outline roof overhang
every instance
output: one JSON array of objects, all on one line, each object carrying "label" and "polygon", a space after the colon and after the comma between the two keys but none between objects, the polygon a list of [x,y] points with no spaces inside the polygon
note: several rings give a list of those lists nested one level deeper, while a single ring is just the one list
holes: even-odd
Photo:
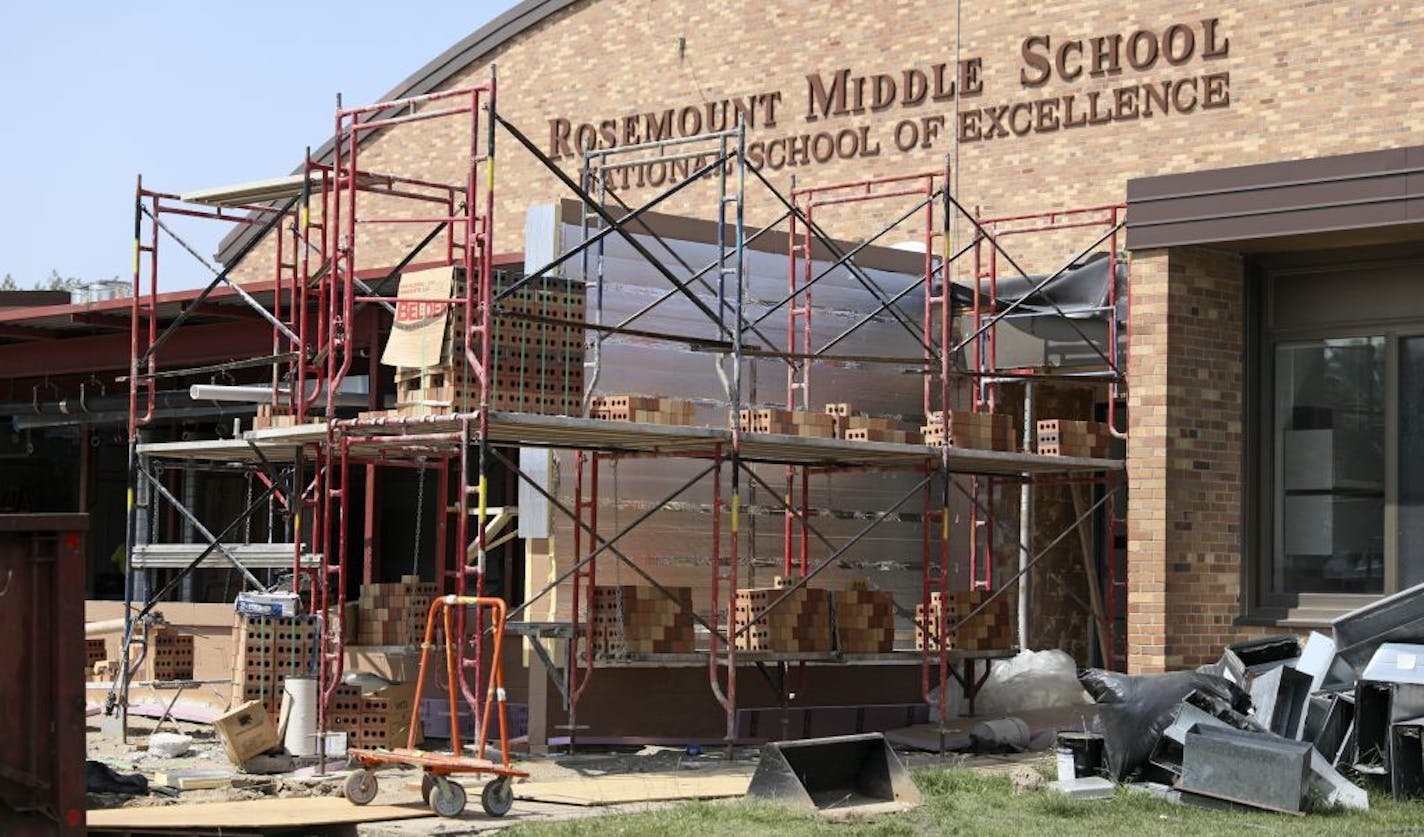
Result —
[{"label": "roof overhang", "polygon": [[1127,247],[1135,251],[1176,246],[1208,244],[1246,252],[1265,252],[1424,240],[1424,146],[1410,147],[1136,179],[1128,181]]}]

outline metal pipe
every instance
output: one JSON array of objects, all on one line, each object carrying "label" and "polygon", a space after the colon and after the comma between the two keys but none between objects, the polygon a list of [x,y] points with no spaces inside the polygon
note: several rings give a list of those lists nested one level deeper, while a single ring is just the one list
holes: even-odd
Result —
[{"label": "metal pipe", "polygon": [[[1024,480],[1020,487],[1020,520],[1018,569],[1022,573],[1026,570],[1030,557],[1029,543],[1032,536],[1032,483]],[[1028,650],[1028,600],[1030,583],[1026,574],[1020,584],[1017,606],[1019,648]],[[1023,446],[1026,451],[1033,450],[1034,412],[1034,385],[1031,381],[1024,384],[1024,397]]]},{"label": "metal pipe", "polygon": [[[238,385],[195,384],[188,391],[189,398],[194,401],[210,401],[267,404],[274,404],[271,386],[257,385],[244,386]],[[338,392],[332,400],[336,407],[367,407],[370,393],[351,392]],[[309,394],[317,391],[316,382],[311,382],[306,388]],[[290,396],[291,390],[278,389],[277,396]],[[319,391],[324,401],[325,387]],[[349,378],[353,381],[359,378]]]}]

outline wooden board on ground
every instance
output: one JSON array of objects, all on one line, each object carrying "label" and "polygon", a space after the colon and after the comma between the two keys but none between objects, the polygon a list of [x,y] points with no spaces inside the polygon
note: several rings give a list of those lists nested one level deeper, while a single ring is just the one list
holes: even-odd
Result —
[{"label": "wooden board on ground", "polygon": [[195,768],[156,772],[153,777],[153,784],[185,791],[229,787],[232,783],[232,775],[228,771]]},{"label": "wooden board on ground", "polygon": [[294,828],[419,818],[434,816],[428,807],[418,802],[406,805],[377,805],[357,806],[339,796],[338,797],[273,798],[244,801],[93,810],[87,813],[89,831],[170,831],[182,834],[196,830],[213,831],[224,829],[251,831],[264,828]]},{"label": "wooden board on ground", "polygon": [[[608,775],[563,781],[536,781],[515,783],[514,790],[516,799],[581,806],[595,806],[645,802],[738,797],[745,795],[754,767],[748,764],[745,770],[693,771],[674,771]],[[484,781],[468,780],[464,782],[473,798],[476,791],[483,787]]]}]

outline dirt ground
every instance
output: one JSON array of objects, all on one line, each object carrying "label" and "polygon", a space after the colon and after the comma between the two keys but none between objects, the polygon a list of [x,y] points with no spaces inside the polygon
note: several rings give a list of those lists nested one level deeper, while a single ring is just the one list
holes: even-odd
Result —
[{"label": "dirt ground", "polygon": [[[231,787],[185,791],[178,794],[131,797],[90,794],[90,809],[130,806],[187,805],[268,798],[340,795],[347,772],[344,762],[328,762],[328,773],[319,775],[310,759],[293,773],[269,776],[243,774],[229,762],[210,725],[168,721],[163,726],[165,732],[178,732],[193,737],[193,751],[180,758],[159,758],[148,754],[145,743],[155,724],[152,719],[131,717],[131,736],[128,745],[100,731],[100,717],[90,717],[88,731],[89,758],[103,762],[119,773],[141,772],[150,777],[159,771],[205,769],[232,774]],[[723,748],[710,749],[694,755],[677,748],[646,747],[615,750],[605,748],[568,755],[521,757],[518,766],[531,774],[529,782],[553,782],[644,773],[688,773],[751,772],[758,757],[758,748],[739,748],[730,754]],[[587,806],[516,800],[513,810],[503,818],[490,818],[481,810],[476,793],[472,793],[464,816],[451,820],[432,817],[412,820],[362,824],[328,833],[381,837],[470,834],[521,824],[653,810],[672,804],[659,802]],[[994,772],[1008,771],[1020,763],[1043,761],[1043,753],[1029,753],[1016,756],[964,756],[952,754],[901,753],[908,767],[967,766]],[[418,769],[389,768],[379,771],[377,804],[421,803]]]}]

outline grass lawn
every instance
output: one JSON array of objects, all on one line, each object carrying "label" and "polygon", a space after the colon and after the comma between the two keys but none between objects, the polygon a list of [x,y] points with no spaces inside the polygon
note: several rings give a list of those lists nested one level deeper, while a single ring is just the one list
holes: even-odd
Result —
[{"label": "grass lawn", "polygon": [[695,802],[646,813],[589,818],[515,828],[505,834],[568,837],[579,835],[650,835],[687,834],[712,835],[786,834],[791,835],[912,835],[935,834],[1010,835],[1037,834],[1046,837],[1122,834],[1219,835],[1287,834],[1424,833],[1424,801],[1397,803],[1385,795],[1372,794],[1370,812],[1328,812],[1299,817],[1278,814],[1220,812],[1169,803],[1145,793],[1122,790],[1111,800],[1079,801],[1043,789],[1014,797],[1008,777],[961,768],[919,770],[913,776],[925,796],[924,806],[907,813],[846,823],[828,823],[769,805],[744,802]]}]

